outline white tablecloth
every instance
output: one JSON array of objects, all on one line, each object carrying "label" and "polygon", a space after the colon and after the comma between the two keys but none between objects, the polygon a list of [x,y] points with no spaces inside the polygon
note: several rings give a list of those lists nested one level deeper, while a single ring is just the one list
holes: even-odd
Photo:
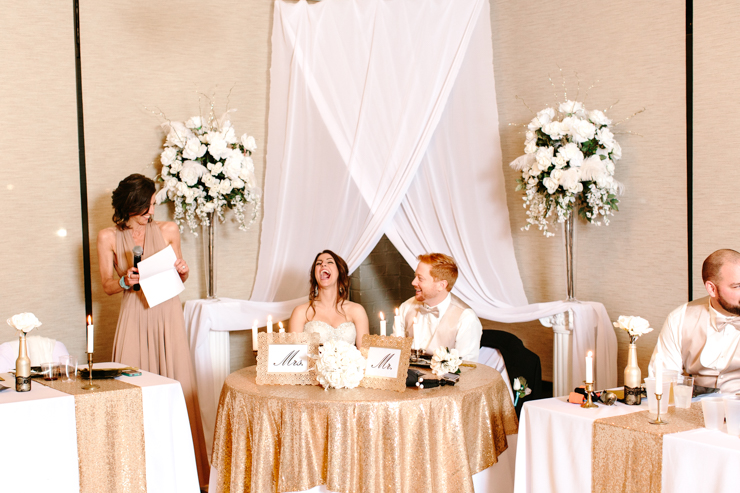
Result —
[{"label": "white tablecloth", "polygon": [[[567,403],[565,397],[525,402],[520,418],[515,477],[515,493],[582,492],[591,492],[591,454],[593,422],[598,419],[647,410],[646,400],[641,406],[627,406],[619,403],[611,407],[600,405],[598,409],[583,409],[577,405]],[[667,493],[690,492],[737,493],[740,482],[740,438],[730,436],[720,431],[701,429],[666,435],[663,440],[663,473],[662,490]]]},{"label": "white tablecloth", "polygon": [[[32,381],[31,392],[17,393],[14,389],[14,377],[8,373],[0,374],[5,380],[0,383],[11,388],[0,393],[0,492],[79,492],[79,482],[74,397]],[[188,415],[182,391],[179,382],[143,371],[140,377],[120,377],[122,381],[141,387],[144,419],[147,489],[149,493],[189,492],[200,493]],[[95,367],[116,367],[116,363],[96,363]]]}]

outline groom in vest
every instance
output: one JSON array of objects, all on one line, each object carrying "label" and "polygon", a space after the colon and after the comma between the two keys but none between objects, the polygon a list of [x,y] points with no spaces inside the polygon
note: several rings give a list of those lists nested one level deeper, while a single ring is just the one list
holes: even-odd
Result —
[{"label": "groom in vest", "polygon": [[695,377],[695,393],[704,393],[720,391],[724,393],[740,393],[740,351],[737,346],[740,341],[740,253],[724,248],[709,255],[702,265],[702,279],[709,296],[682,305],[669,315],[661,332],[649,366],[649,375],[654,376],[656,369],[656,357],[660,357],[662,369],[675,370]]},{"label": "groom in vest", "polygon": [[431,354],[440,346],[457,349],[459,356],[464,360],[476,362],[478,358],[482,331],[481,323],[471,308],[450,292],[458,276],[457,265],[452,257],[437,252],[418,256],[419,262],[412,285],[416,291],[415,296],[402,304],[399,309],[399,315],[395,320],[394,333],[404,333],[408,337],[414,337],[414,348],[423,348],[427,354]]}]

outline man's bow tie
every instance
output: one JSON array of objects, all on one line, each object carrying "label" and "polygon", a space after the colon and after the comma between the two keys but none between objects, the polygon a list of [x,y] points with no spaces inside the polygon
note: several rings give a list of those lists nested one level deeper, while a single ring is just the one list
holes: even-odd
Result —
[{"label": "man's bow tie", "polygon": [[733,328],[740,329],[740,316],[733,316],[729,317],[718,315],[716,318],[716,325],[718,331],[724,331],[725,327],[729,325],[733,326]]},{"label": "man's bow tie", "polygon": [[422,315],[431,314],[438,318],[439,318],[439,308],[435,306],[436,307],[430,307],[424,304],[419,309],[419,311]]}]

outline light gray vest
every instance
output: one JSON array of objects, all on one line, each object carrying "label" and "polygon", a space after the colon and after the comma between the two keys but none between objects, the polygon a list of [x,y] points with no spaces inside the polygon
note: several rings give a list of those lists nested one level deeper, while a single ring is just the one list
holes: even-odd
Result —
[{"label": "light gray vest", "polygon": [[[455,348],[456,339],[459,328],[459,320],[464,310],[470,308],[464,302],[454,295],[451,295],[451,302],[441,319],[429,343],[425,349],[425,354],[432,354],[438,347],[442,346],[450,348]],[[414,300],[412,305],[405,316],[404,322],[406,337],[414,337],[414,333],[413,320],[423,303]]]},{"label": "light gray vest", "polygon": [[737,381],[728,386],[729,381],[740,380],[740,350],[736,350],[734,355],[730,359],[726,368],[718,372],[717,376],[699,375],[699,370],[714,371],[703,366],[700,361],[701,353],[706,343],[707,336],[706,332],[710,325],[709,296],[688,303],[681,329],[681,346],[682,358],[685,372],[695,377],[695,384],[706,387],[715,388],[729,387],[736,388],[740,385]]}]

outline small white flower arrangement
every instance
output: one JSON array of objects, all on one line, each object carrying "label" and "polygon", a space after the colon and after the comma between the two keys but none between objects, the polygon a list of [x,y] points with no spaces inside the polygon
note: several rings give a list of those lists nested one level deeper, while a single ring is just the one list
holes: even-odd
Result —
[{"label": "small white flower arrangement", "polygon": [[[160,175],[163,186],[156,196],[157,204],[171,201],[175,204],[174,220],[183,231],[183,221],[187,223],[190,231],[197,236],[197,226],[210,224],[208,214],[215,212],[220,220],[224,221],[224,209],[228,207],[234,211],[240,230],[247,230],[258,214],[261,191],[257,185],[251,155],[257,147],[254,137],[244,134],[238,139],[229,117],[230,110],[216,119],[212,104],[208,117],[195,116],[184,122],[167,121],[161,125],[168,134],[160,157],[162,168]],[[251,216],[247,219],[247,207],[251,205]]]},{"label": "small white flower arrangement", "polygon": [[440,346],[435,351],[431,360],[431,369],[434,374],[440,377],[447,373],[457,374],[460,373],[459,365],[463,362],[456,349],[449,349],[446,347]]},{"label": "small white flower arrangement", "polygon": [[26,312],[24,313],[17,314],[6,320],[8,325],[26,334],[35,328],[40,327],[42,324],[33,313]]},{"label": "small white flower arrangement", "polygon": [[513,384],[513,389],[515,397],[514,406],[517,405],[520,398],[524,398],[532,392],[528,385],[526,378],[521,376],[514,379]]},{"label": "small white flower arrangement", "polygon": [[647,320],[638,316],[619,316],[617,322],[612,323],[615,328],[624,330],[628,332],[630,339],[630,344],[635,344],[638,338],[652,331],[653,330]]},{"label": "small white flower arrangement", "polygon": [[609,224],[609,218],[618,208],[618,196],[623,192],[623,185],[614,178],[615,164],[621,157],[622,151],[611,130],[612,121],[600,110],[587,111],[581,102],[566,100],[555,109],[550,107],[538,112],[528,125],[524,149],[525,153],[509,165],[521,173],[516,190],[524,190],[524,206],[527,210],[527,224],[521,229],[528,230],[533,224],[547,236],[555,236],[548,227],[555,222],[564,223],[576,209],[581,217],[593,224]]},{"label": "small white flower arrangement", "polygon": [[330,388],[338,389],[345,388],[349,389],[358,387],[363,377],[367,362],[360,352],[355,346],[340,340],[332,340],[325,343],[319,349],[319,354],[316,358],[316,364],[317,378],[322,387],[326,390]]}]

